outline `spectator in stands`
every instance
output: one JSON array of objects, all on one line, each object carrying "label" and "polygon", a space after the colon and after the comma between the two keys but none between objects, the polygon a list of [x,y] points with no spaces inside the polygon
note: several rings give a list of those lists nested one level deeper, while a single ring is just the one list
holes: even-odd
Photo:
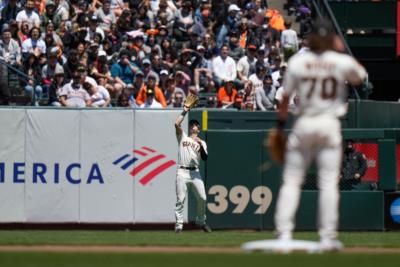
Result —
[{"label": "spectator in stands", "polygon": [[193,28],[192,29],[193,31],[198,33],[200,37],[204,36],[208,30],[213,28],[214,24],[211,12],[211,5],[206,1],[201,1],[199,8],[196,10],[195,15],[195,24]]},{"label": "spectator in stands", "polygon": [[61,105],[60,100],[60,96],[62,88],[65,84],[64,75],[64,69],[56,69],[56,70],[54,74],[54,79],[51,84],[49,88],[49,95],[48,104],[49,106],[53,106],[60,107]]},{"label": "spectator in stands", "polygon": [[61,91],[60,96],[60,101],[63,106],[67,107],[82,108],[88,106],[90,106],[91,102],[91,98],[87,91],[83,87],[81,81],[82,76],[78,66],[78,69],[73,72],[72,77],[72,83],[68,83],[64,85]]},{"label": "spectator in stands", "polygon": [[216,45],[215,36],[214,36],[212,31],[207,31],[209,32],[206,32],[202,40],[202,44],[201,44],[205,49],[205,54],[203,55],[209,59],[211,58],[212,52],[212,51],[216,49]]},{"label": "spectator in stands", "polygon": [[342,167],[340,175],[341,180],[340,181],[340,190],[351,190],[355,188],[353,187],[360,183],[361,179],[365,174],[367,170],[367,160],[366,156],[362,153],[355,150],[354,144],[354,140],[347,140],[345,146],[343,158]]},{"label": "spectator in stands", "polygon": [[144,58],[142,62],[142,70],[144,74],[144,81],[147,82],[150,76],[151,76],[155,77],[156,81],[156,84],[160,83],[159,82],[159,77],[158,73],[153,70],[152,67],[151,61],[147,58]]},{"label": "spectator in stands", "polygon": [[87,27],[86,32],[87,30],[87,34],[85,38],[86,41],[89,42],[93,41],[96,35],[96,33],[100,34],[102,41],[105,37],[105,36],[104,32],[101,27],[98,26],[98,18],[96,15],[92,15],[90,18],[89,23],[89,27]]},{"label": "spectator in stands", "polygon": [[185,95],[188,95],[189,91],[189,87],[191,82],[191,80],[190,76],[185,73],[186,72],[180,71],[178,70],[175,75],[175,86],[180,88],[184,91]]},{"label": "spectator in stands", "polygon": [[[268,67],[268,63],[279,68],[280,62],[275,61],[272,51],[279,49],[279,31],[273,29],[283,25],[283,17],[275,10],[266,10],[266,5],[263,0],[241,1],[236,2],[222,1],[218,2],[203,0],[196,1],[184,0],[176,2],[165,0],[144,1],[96,0],[89,2],[82,0],[25,0],[24,9],[18,10],[19,1],[9,0],[3,9],[0,24],[8,24],[13,38],[19,42],[22,49],[23,58],[34,52],[42,65],[48,64],[50,52],[54,48],[58,49],[57,60],[64,68],[64,82],[70,82],[73,72],[77,67],[79,62],[85,65],[93,77],[108,89],[112,96],[116,97],[124,90],[128,91],[130,96],[137,95],[139,88],[133,88],[132,84],[138,71],[143,71],[145,83],[149,75],[156,74],[157,82],[165,92],[167,76],[160,72],[172,74],[175,79],[175,86],[181,88],[187,95],[190,86],[194,86],[193,92],[201,92],[213,93],[221,86],[225,79],[234,79],[236,88],[241,88],[255,71],[255,61]],[[248,49],[249,44],[264,49],[263,54],[248,50],[246,58],[243,54],[244,49]],[[125,58],[126,52],[130,53],[127,60],[121,60],[121,56]],[[160,82],[160,75],[165,75],[164,82]],[[35,28],[39,26],[42,30],[43,34]],[[140,76],[136,87],[142,82]],[[154,95],[157,99],[157,89]]]},{"label": "spectator in stands", "polygon": [[257,109],[260,110],[266,111],[267,110],[274,110],[275,106],[275,95],[276,91],[274,87],[272,85],[272,77],[269,75],[265,75],[263,81],[263,87],[256,89],[255,94],[257,106]]},{"label": "spectator in stands", "polygon": [[90,106],[93,107],[106,107],[110,106],[110,104],[111,100],[110,95],[106,88],[93,82],[89,81],[83,83],[83,87],[89,94],[91,99],[90,103],[91,102]]},{"label": "spectator in stands", "polygon": [[35,54],[36,57],[41,57],[42,55],[46,55],[46,46],[45,42],[41,39],[40,34],[40,29],[37,27],[33,27],[30,31],[29,38],[22,42],[22,52],[23,58],[25,58],[31,53]]},{"label": "spectator in stands", "polygon": [[222,45],[220,55],[216,57],[212,60],[212,63],[213,77],[216,84],[218,86],[222,85],[223,82],[228,80],[235,81],[237,76],[236,63],[232,58],[228,56],[229,52],[229,46],[227,45]]},{"label": "spectator in stands", "polygon": [[237,71],[238,77],[243,85],[244,84],[248,81],[249,76],[254,73],[255,73],[256,66],[256,62],[257,60],[255,56],[257,50],[257,46],[253,44],[249,44],[247,47],[247,54],[240,59],[237,64]]},{"label": "spectator in stands", "polygon": [[172,103],[172,107],[175,108],[182,108],[185,100],[183,99],[185,99],[184,94],[183,92],[175,92]]},{"label": "spectator in stands", "polygon": [[260,36],[261,40],[260,39],[261,44],[270,43],[271,46],[278,47],[279,49],[280,45],[280,32],[277,30],[271,27],[269,23],[269,19],[268,17],[264,17],[264,22],[260,28],[258,29],[257,36]]},{"label": "spectator in stands", "polygon": [[231,78],[231,80],[226,80],[224,84],[218,91],[217,97],[218,103],[218,107],[224,108],[233,108],[236,101],[237,96],[238,98],[238,93],[236,88],[234,88],[234,82]]},{"label": "spectator in stands", "polygon": [[[163,108],[163,107],[155,98],[154,91],[152,88],[148,88],[146,91],[146,98],[144,103],[140,105],[140,108]],[[148,79],[151,80],[152,78]]]},{"label": "spectator in stands", "polygon": [[8,24],[10,20],[15,20],[17,15],[21,10],[17,2],[17,0],[8,0],[8,2],[1,11],[0,28],[1,29],[3,29],[3,25],[6,24]]},{"label": "spectator in stands", "polygon": [[199,64],[198,65],[194,70],[194,81],[195,87],[197,92],[199,92],[201,87],[204,87],[207,77],[212,78],[211,61],[207,59],[204,57],[205,51],[205,47],[202,45],[198,45],[197,50],[197,51],[200,56]]},{"label": "spectator in stands", "polygon": [[257,51],[256,56],[257,60],[256,65],[262,65],[266,68],[266,72],[269,73],[270,73],[270,65],[267,57],[266,56],[266,51],[264,47],[260,47]]},{"label": "spectator in stands", "polygon": [[194,16],[192,8],[192,2],[189,0],[184,0],[181,7],[179,8],[178,9],[175,15],[174,31],[174,35],[176,36],[177,41],[181,43],[186,42],[189,40],[189,29],[193,26],[194,22]]},{"label": "spectator in stands", "polygon": [[155,102],[154,106],[152,106],[153,101],[148,101],[145,107],[151,106],[152,107],[158,106],[158,102],[164,109],[167,105],[164,95],[162,91],[156,84],[156,76],[152,74],[148,76],[148,78],[147,83],[140,90],[136,99],[136,103],[141,107],[143,107],[142,105],[146,102],[148,94],[150,93]]},{"label": "spectator in stands", "polygon": [[88,64],[88,60],[89,56],[87,51],[86,48],[85,41],[82,41],[77,45],[77,49],[79,61],[80,64],[86,65]]},{"label": "spectator in stands", "polygon": [[272,72],[271,75],[273,82],[273,86],[276,88],[278,88],[283,84],[280,82],[282,78],[283,79],[286,69],[287,65],[287,63],[281,63],[281,64],[278,70]]},{"label": "spectator in stands", "polygon": [[[283,77],[282,77],[278,79],[278,84],[281,86],[277,89],[276,90],[275,97],[276,109],[279,109],[282,103],[283,99],[283,95],[285,94],[285,90],[283,86]],[[296,94],[292,94],[292,96],[290,97],[288,106],[289,110],[293,110],[292,111],[296,109],[296,103],[298,100]]]},{"label": "spectator in stands", "polygon": [[239,43],[239,33],[235,31],[233,31],[228,33],[229,39],[228,43],[229,49],[229,56],[235,60],[236,63],[240,58],[242,58],[244,55],[244,48],[241,47]]},{"label": "spectator in stands", "polygon": [[21,27],[22,28],[18,28],[17,22],[12,20],[11,20],[9,24],[10,25],[10,29],[12,33],[13,39],[17,40],[21,47],[22,45],[22,43],[30,37],[30,33],[29,26],[27,21],[23,21]]},{"label": "spectator in stands", "polygon": [[124,107],[126,108],[131,107],[129,100],[129,95],[126,93],[125,92],[121,93],[118,97],[117,103],[117,107]]},{"label": "spectator in stands", "polygon": [[123,0],[111,0],[111,9],[115,16],[118,17],[122,14],[124,9],[125,9],[125,5]]},{"label": "spectator in stands", "polygon": [[213,80],[212,77],[207,76],[205,82],[203,89],[203,90],[200,91],[200,93],[215,93],[216,95],[217,89]]},{"label": "spectator in stands", "polygon": [[67,62],[63,64],[64,74],[64,80],[66,83],[70,82],[72,78],[72,74],[79,64],[79,62],[78,51],[74,49],[70,49],[68,54],[67,61]]},{"label": "spectator in stands", "polygon": [[105,32],[110,32],[110,28],[112,24],[116,23],[117,20],[115,14],[111,10],[111,1],[109,0],[104,0],[102,6],[98,8],[95,14],[99,20],[99,27]]},{"label": "spectator in stands", "polygon": [[107,55],[105,51],[102,50],[98,52],[97,60],[92,64],[90,73],[92,77],[96,79],[98,83],[99,84],[104,87],[110,92],[116,93],[115,92],[115,90],[113,86],[114,80],[109,69],[109,67],[107,59]]},{"label": "spectator in stands", "polygon": [[118,96],[122,90],[126,89],[127,87],[131,87],[133,82],[134,77],[134,73],[140,69],[132,63],[130,59],[132,54],[127,50],[122,50],[119,55],[119,61],[113,64],[111,68],[111,74],[114,79],[114,87],[115,91],[110,93],[117,96]]},{"label": "spectator in stands", "polygon": [[284,61],[287,62],[291,56],[297,52],[299,48],[298,40],[297,36],[297,32],[290,28],[292,24],[291,21],[285,21],[284,26],[285,24],[285,30],[282,31],[281,36],[281,44],[283,49]]},{"label": "spectator in stands", "polygon": [[166,87],[166,91],[165,89],[164,94],[167,104],[168,107],[174,107],[174,103],[175,99],[174,98],[176,95],[177,94],[181,95],[183,98],[183,102],[186,98],[186,95],[182,88],[176,87],[175,80],[173,77],[169,77],[167,80]]},{"label": "spectator in stands", "polygon": [[[19,46],[17,42],[12,39],[10,28],[5,24],[2,31],[2,37],[0,41],[0,54],[1,60],[16,67],[21,66],[21,51]],[[8,104],[11,96],[11,93],[9,88],[8,83],[9,72],[7,66],[0,64],[0,94],[1,96],[0,103],[4,104]]]},{"label": "spectator in stands", "polygon": [[[164,64],[163,66],[162,61],[160,55],[156,54],[151,57],[151,63],[152,69],[159,77],[159,79],[160,79],[161,71],[164,70],[166,70]],[[160,84],[160,80],[159,81],[158,79],[158,83]]]},{"label": "spectator in stands", "polygon": [[39,15],[34,9],[34,1],[32,0],[27,0],[25,4],[24,9],[17,13],[16,20],[18,24],[18,28],[21,29],[21,25],[23,21],[26,21],[30,30],[34,28],[34,27],[39,28],[40,26],[40,19]]},{"label": "spectator in stands", "polygon": [[248,44],[259,44],[258,41],[258,40],[252,31],[249,27],[249,25],[252,23],[245,17],[241,19],[238,29],[239,37],[239,46],[244,49],[246,48]]},{"label": "spectator in stands", "polygon": [[216,41],[217,47],[222,47],[222,45],[226,42],[225,38],[229,32],[233,32],[238,30],[239,22],[237,14],[242,10],[235,4],[231,4],[228,8],[228,16],[226,16],[226,19],[220,29],[218,33],[217,39]]},{"label": "spectator in stands", "polygon": [[267,70],[264,65],[260,64],[256,65],[256,72],[249,77],[249,81],[251,81],[253,86],[256,97],[257,107],[258,110],[266,110],[266,109],[261,103],[260,95],[263,90],[263,84],[264,76],[266,75],[267,71]]},{"label": "spectator in stands", "polygon": [[69,18],[69,14],[70,6],[67,1],[68,0],[54,0],[54,2],[56,5],[55,16],[56,16],[60,17],[62,22],[64,22],[68,20]]},{"label": "spectator in stands", "polygon": [[43,24],[45,26],[43,29],[42,35],[42,39],[44,39],[46,35],[49,35],[53,37],[54,44],[59,47],[63,47],[63,45],[62,41],[60,37],[55,31],[55,24],[51,21],[47,22],[49,23]]},{"label": "spectator in stands", "polygon": [[201,56],[195,51],[191,49],[185,48],[181,51],[181,52],[180,56],[179,56],[177,64],[175,66],[175,72],[180,71],[184,72],[191,81],[191,77],[193,77],[194,70],[199,63],[201,59]]},{"label": "spectator in stands", "polygon": [[185,47],[193,51],[196,50],[196,49],[199,44],[201,40],[198,33],[196,31],[192,31],[192,29],[190,29],[189,37],[189,41],[186,43]]},{"label": "spectator in stands", "polygon": [[0,53],[1,59],[5,61],[7,63],[16,66],[21,66],[22,62],[21,59],[22,59],[20,46],[19,46],[18,42],[12,39],[10,28],[9,29],[8,25],[3,25],[5,26],[3,30],[2,31],[2,37],[0,41]]},{"label": "spectator in stands", "polygon": [[45,92],[48,92],[48,90],[54,78],[54,75],[56,71],[62,71],[60,70],[64,68],[62,66],[59,62],[58,64],[57,55],[57,50],[55,47],[50,53],[47,64],[42,68],[42,84]]},{"label": "spectator in stands", "polygon": [[[28,58],[26,59],[24,64],[23,67],[23,72],[27,74],[29,76],[29,80],[27,82],[23,81],[22,84],[24,87],[25,94],[29,96],[33,99],[34,96],[35,100],[34,102],[35,106],[39,106],[39,100],[41,99],[43,90],[41,86],[41,73],[42,73],[40,68],[39,59],[33,54],[29,54]],[[33,92],[35,92],[35,96],[33,95]]]},{"label": "spectator in stands", "polygon": [[243,89],[238,92],[239,97],[240,95],[241,101],[240,105],[241,104],[240,108],[241,110],[254,111],[256,108],[255,94],[253,84],[251,81],[247,81]]},{"label": "spectator in stands", "polygon": [[55,14],[56,4],[51,0],[47,0],[45,6],[45,11],[41,16],[40,18],[41,22],[41,29],[44,33],[45,31],[45,26],[49,24],[50,21],[54,26],[54,27],[57,28],[60,26],[62,19],[60,16]]},{"label": "spectator in stands", "polygon": [[144,73],[140,70],[136,72],[132,88],[132,92],[134,96],[134,98],[135,100],[141,88],[145,85],[144,80]]},{"label": "spectator in stands", "polygon": [[158,85],[163,92],[165,96],[165,93],[167,85],[167,81],[169,77],[169,73],[168,70],[164,69],[163,68],[160,72],[160,76],[159,76],[160,78],[159,85]]}]

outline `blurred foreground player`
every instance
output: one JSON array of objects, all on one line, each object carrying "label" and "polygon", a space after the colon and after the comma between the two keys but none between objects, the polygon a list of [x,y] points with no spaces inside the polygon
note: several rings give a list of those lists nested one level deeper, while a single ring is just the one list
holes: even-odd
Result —
[{"label": "blurred foreground player", "polygon": [[278,239],[284,242],[292,240],[292,235],[295,225],[295,214],[299,204],[301,188],[305,174],[311,162],[315,160],[318,171],[319,204],[318,213],[318,225],[320,240],[319,246],[321,251],[331,251],[340,250],[343,246],[337,239],[338,211],[339,195],[338,186],[342,153],[342,145],[341,126],[338,118],[346,113],[346,105],[347,93],[345,85],[346,81],[354,85],[360,84],[366,76],[366,71],[354,58],[338,52],[341,43],[339,37],[335,35],[332,27],[327,21],[316,21],[308,38],[310,51],[295,55],[289,60],[284,82],[285,91],[283,104],[278,111],[279,125],[282,129],[288,115],[288,99],[294,93],[299,98],[297,118],[287,142],[283,175],[283,183],[278,196],[275,218],[275,222]]}]

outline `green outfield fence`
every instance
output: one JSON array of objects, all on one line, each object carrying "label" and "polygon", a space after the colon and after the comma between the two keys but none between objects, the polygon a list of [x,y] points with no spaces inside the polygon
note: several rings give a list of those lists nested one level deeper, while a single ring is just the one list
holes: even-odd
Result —
[{"label": "green outfield fence", "polygon": [[[274,229],[273,218],[276,199],[280,184],[282,168],[271,161],[268,153],[264,147],[263,142],[270,128],[275,126],[276,112],[245,112],[206,110],[191,111],[191,118],[196,118],[203,122],[204,129],[203,136],[208,144],[209,158],[202,170],[203,174],[206,179],[206,187],[208,195],[208,220],[214,228],[237,228]],[[385,194],[397,194],[398,165],[400,137],[400,104],[364,101],[362,102],[349,102],[349,113],[342,119],[343,133],[344,139],[355,139],[360,148],[365,150],[369,157],[370,176],[359,187],[351,191],[342,191],[340,207],[340,230],[382,230],[396,228],[386,226],[394,221],[388,215],[388,205],[385,206]],[[315,230],[317,223],[316,213],[318,192],[314,189],[302,191],[302,199],[297,217],[297,230]],[[189,217],[194,220],[194,207],[195,201],[190,201]],[[292,122],[288,124],[289,129]]]}]

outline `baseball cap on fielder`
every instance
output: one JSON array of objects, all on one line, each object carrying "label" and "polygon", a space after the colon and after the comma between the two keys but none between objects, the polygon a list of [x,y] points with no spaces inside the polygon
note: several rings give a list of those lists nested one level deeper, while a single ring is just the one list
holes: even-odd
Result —
[{"label": "baseball cap on fielder", "polygon": [[334,42],[335,38],[335,33],[334,29],[332,25],[329,21],[325,20],[317,20],[313,23],[312,28],[310,34],[308,34],[307,38],[309,45],[310,50],[313,51],[317,51],[334,50],[335,44]]},{"label": "baseball cap on fielder", "polygon": [[189,122],[189,129],[191,129],[195,124],[200,130],[200,125],[199,121],[195,119],[191,119]]},{"label": "baseball cap on fielder", "polygon": [[318,35],[322,37],[325,37],[329,35],[334,33],[334,29],[332,23],[326,20],[319,20],[321,19],[317,20],[313,23],[311,33],[317,34]]}]

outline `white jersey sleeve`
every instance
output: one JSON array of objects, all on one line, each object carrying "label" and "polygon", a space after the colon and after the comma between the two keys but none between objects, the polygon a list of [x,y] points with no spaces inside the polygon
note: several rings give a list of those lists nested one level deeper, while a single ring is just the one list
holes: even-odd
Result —
[{"label": "white jersey sleeve", "polygon": [[347,90],[346,81],[353,81],[365,79],[366,72],[364,68],[360,65],[350,56],[331,51],[328,51],[320,54],[316,54],[312,52],[297,54],[289,60],[287,69],[285,74],[284,85],[285,90],[289,95],[296,93],[298,100],[298,111],[299,115],[312,116],[324,114],[329,114],[333,116],[341,116],[345,114],[347,110],[346,102],[347,98]]}]

